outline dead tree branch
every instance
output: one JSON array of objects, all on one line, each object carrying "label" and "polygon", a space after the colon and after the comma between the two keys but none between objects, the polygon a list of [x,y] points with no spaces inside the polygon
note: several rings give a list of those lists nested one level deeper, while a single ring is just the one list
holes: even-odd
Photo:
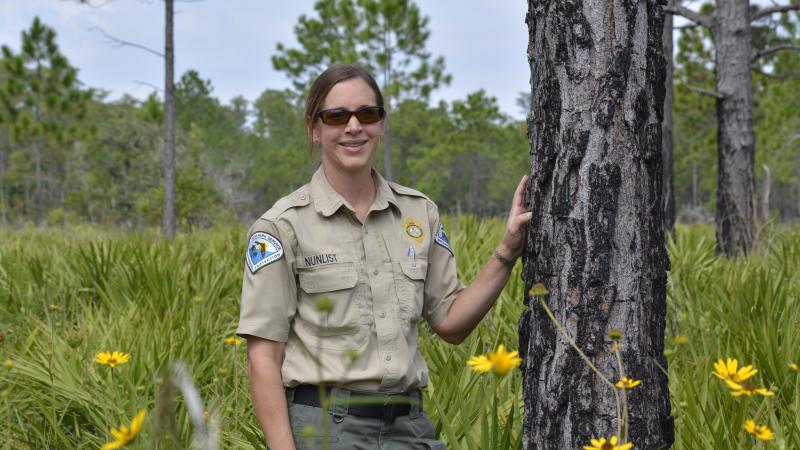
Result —
[{"label": "dead tree branch", "polygon": [[760,19],[770,15],[774,13],[794,11],[800,10],[800,4],[795,4],[793,5],[778,5],[760,9],[752,13],[750,18],[751,22],[756,21]]},{"label": "dead tree branch", "polygon": [[663,8],[664,12],[667,13],[683,17],[697,24],[710,28],[712,27],[712,17],[692,10],[686,7],[670,2],[671,3]]},{"label": "dead tree branch", "polygon": [[691,91],[710,96],[720,99],[725,98],[725,94],[712,90],[695,86],[687,85],[686,88]]},{"label": "dead tree branch", "polygon": [[763,57],[782,50],[791,50],[800,51],[800,45],[790,44],[780,44],[775,46],[766,48],[756,52],[751,59],[751,62],[754,62]]},{"label": "dead tree branch", "polygon": [[127,46],[137,48],[155,55],[163,59],[165,56],[164,54],[145,46],[132,42],[123,40],[109,34],[104,30],[100,27],[95,26],[90,28],[90,30],[95,31],[99,31],[105,38],[109,40],[112,45],[116,48]]}]

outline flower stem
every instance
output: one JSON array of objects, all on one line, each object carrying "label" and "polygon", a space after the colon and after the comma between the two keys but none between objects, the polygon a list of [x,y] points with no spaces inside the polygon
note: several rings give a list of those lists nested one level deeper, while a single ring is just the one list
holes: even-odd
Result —
[{"label": "flower stem", "polygon": [[[623,406],[623,416],[621,425],[624,430],[624,436],[617,436],[624,442],[628,442],[628,434],[629,422],[628,413],[627,394],[624,388],[619,390],[621,390]],[[619,371],[619,379],[621,380],[625,377],[623,367],[619,346],[615,344],[613,348],[613,351],[616,357],[617,362]]]},{"label": "flower stem", "polygon": [[577,345],[571,336],[557,320],[550,309],[545,302],[543,297],[539,297],[539,301],[546,313],[557,329],[579,355],[591,370],[605,383],[610,387],[614,395],[615,399],[616,412],[618,424],[618,435],[621,435],[622,422],[620,400],[616,386],[601,373],[591,361]]}]

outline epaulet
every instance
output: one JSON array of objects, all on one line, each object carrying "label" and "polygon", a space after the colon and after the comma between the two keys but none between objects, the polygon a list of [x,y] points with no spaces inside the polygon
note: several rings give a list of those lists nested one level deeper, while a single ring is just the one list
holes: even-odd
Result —
[{"label": "epaulet", "polygon": [[430,200],[426,195],[416,190],[401,185],[393,182],[388,182],[391,189],[397,194],[411,196],[424,198]]},{"label": "epaulet", "polygon": [[310,193],[307,185],[305,185],[288,195],[280,199],[274,204],[272,208],[262,215],[261,218],[270,221],[274,221],[282,214],[289,209],[308,205],[310,202]]}]

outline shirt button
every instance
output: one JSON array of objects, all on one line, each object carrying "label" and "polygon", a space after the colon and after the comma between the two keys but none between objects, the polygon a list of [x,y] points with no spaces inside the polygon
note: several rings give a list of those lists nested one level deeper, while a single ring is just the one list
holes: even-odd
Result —
[{"label": "shirt button", "polygon": [[381,312],[379,315],[379,317],[384,318],[386,316],[385,312]]},{"label": "shirt button", "polygon": [[378,269],[374,269],[373,274],[374,275],[376,275],[377,276],[379,272]]},{"label": "shirt button", "polygon": [[386,355],[385,359],[386,361],[390,361],[391,359],[391,355]]},{"label": "shirt button", "polygon": [[304,195],[300,195],[299,199],[301,200],[305,200],[306,198],[306,196]]}]

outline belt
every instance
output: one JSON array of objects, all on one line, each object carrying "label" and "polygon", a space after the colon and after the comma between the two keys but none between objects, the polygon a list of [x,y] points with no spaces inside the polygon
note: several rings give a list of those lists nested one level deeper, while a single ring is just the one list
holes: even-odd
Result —
[{"label": "belt", "polygon": [[[355,416],[381,419],[387,423],[393,423],[395,418],[408,415],[411,409],[411,402],[419,402],[420,411],[422,407],[422,396],[417,391],[404,393],[375,393],[344,390],[349,392],[350,402],[345,405],[347,414]],[[318,385],[298,385],[294,390],[293,403],[316,407],[321,407]],[[324,387],[328,396],[331,392],[331,387]]]}]

